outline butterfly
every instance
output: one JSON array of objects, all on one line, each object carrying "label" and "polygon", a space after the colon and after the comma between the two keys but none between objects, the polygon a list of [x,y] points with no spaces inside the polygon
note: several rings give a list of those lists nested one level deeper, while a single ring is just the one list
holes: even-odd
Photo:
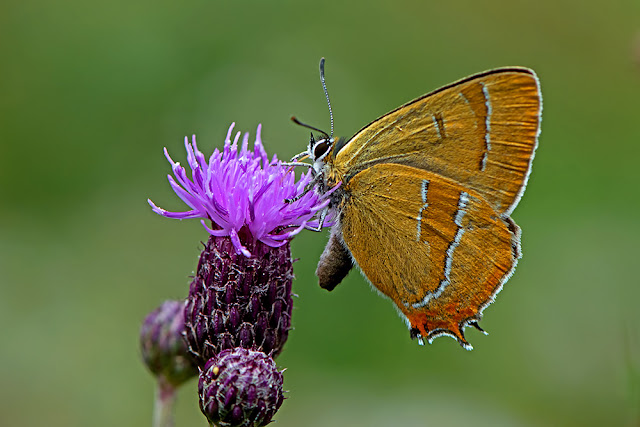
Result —
[{"label": "butterfly", "polygon": [[[539,81],[534,71],[520,67],[498,68],[470,76],[415,99],[371,122],[349,139],[333,138],[333,116],[324,77],[323,57],[320,63],[320,75],[331,118],[331,134],[292,118],[296,123],[312,130],[308,149],[293,158],[290,164],[308,166],[315,177],[305,191],[314,190],[330,198],[330,204],[321,214],[319,231],[329,213],[334,224],[316,270],[320,286],[328,290],[334,289],[354,266],[358,266],[374,288],[393,302],[409,327],[411,337],[423,344],[443,335],[454,337],[465,349],[472,349],[464,334],[465,327],[472,326],[483,332],[479,324],[483,311],[495,298],[512,274],[521,255],[521,230],[510,217],[525,190],[540,131],[542,104]],[[312,131],[322,134],[317,140]],[[308,157],[313,163],[300,162]]]}]

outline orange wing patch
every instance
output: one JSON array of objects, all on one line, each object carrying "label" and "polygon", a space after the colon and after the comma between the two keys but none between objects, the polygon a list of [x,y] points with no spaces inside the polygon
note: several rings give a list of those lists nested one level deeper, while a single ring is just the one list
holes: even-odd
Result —
[{"label": "orange wing patch", "polygon": [[424,170],[397,164],[378,164],[362,171],[346,183],[341,222],[343,240],[365,275],[378,290],[391,299],[407,320],[414,336],[430,340],[444,334],[453,336],[466,348],[472,348],[464,337],[463,328],[480,320],[483,309],[491,302],[513,270],[520,255],[518,228],[510,218],[495,211],[481,194],[467,188],[452,180]]}]

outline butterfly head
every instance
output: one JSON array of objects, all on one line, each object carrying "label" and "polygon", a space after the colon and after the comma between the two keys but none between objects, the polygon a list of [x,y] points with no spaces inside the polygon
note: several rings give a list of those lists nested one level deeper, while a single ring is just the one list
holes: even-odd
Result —
[{"label": "butterfly head", "polygon": [[296,117],[291,117],[292,121],[299,125],[321,134],[321,136],[317,140],[312,131],[306,152],[301,153],[293,158],[296,160],[303,158],[309,158],[313,163],[313,168],[318,173],[321,171],[336,141],[333,136],[317,128],[299,121]]},{"label": "butterfly head", "polygon": [[328,154],[331,150],[334,144],[335,140],[333,137],[324,136],[321,138],[316,140],[313,134],[311,134],[308,151],[309,157],[314,163],[317,161],[323,161]]},{"label": "butterfly head", "polygon": [[331,151],[332,148],[335,141],[334,138],[324,135],[317,140],[312,133],[310,137],[307,153],[308,158],[313,162],[313,168],[316,173],[320,173],[324,167],[327,157]]}]

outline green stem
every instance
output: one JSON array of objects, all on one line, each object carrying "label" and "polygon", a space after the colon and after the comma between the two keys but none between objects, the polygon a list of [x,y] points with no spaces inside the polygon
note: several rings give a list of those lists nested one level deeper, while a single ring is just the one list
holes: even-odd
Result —
[{"label": "green stem", "polygon": [[153,427],[174,427],[174,419],[173,414],[176,397],[176,389],[160,375],[158,379],[153,417]]}]

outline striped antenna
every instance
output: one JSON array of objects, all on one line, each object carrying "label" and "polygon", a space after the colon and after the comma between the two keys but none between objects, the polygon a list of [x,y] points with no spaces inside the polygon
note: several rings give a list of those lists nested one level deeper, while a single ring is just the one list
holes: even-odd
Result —
[{"label": "striped antenna", "polygon": [[329,110],[330,116],[330,127],[331,125],[330,135],[331,139],[333,137],[334,127],[333,117],[331,105],[326,85],[324,73],[324,67],[325,59],[323,56],[320,61],[320,76],[322,85],[326,98]]}]

